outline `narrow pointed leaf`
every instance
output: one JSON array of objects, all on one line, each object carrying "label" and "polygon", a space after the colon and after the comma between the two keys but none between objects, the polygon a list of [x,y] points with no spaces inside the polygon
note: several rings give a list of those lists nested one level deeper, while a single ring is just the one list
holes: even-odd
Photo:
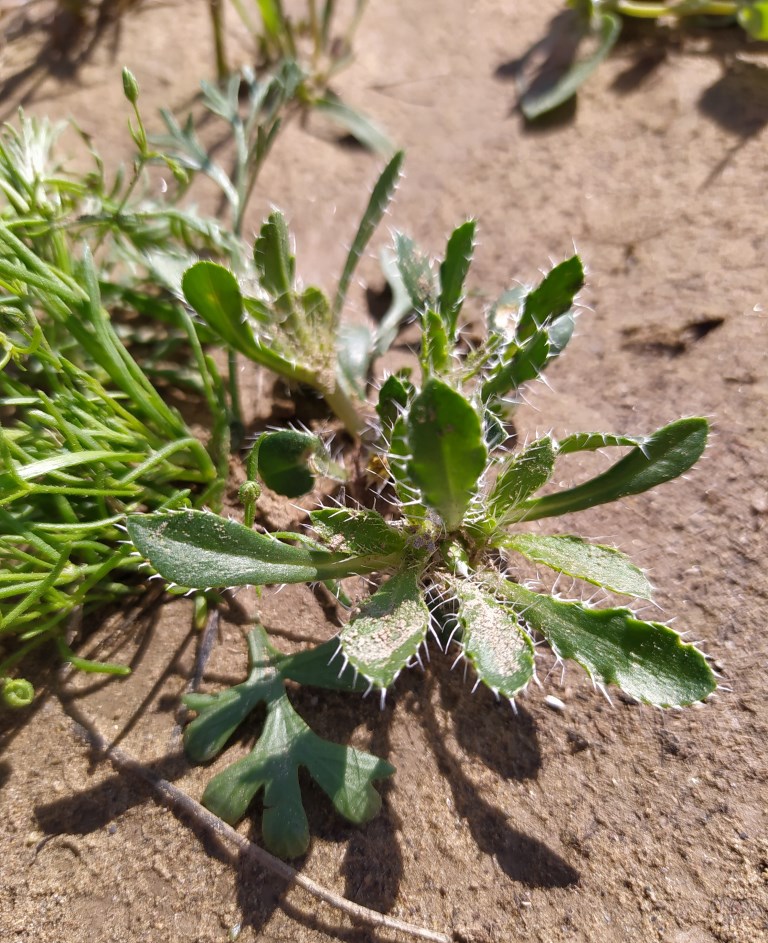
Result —
[{"label": "narrow pointed leaf", "polygon": [[716,687],[714,676],[704,656],[694,646],[684,643],[676,632],[661,624],[637,620],[628,609],[589,609],[576,602],[565,602],[532,592],[517,584],[506,583],[503,591],[525,622],[543,635],[561,658],[575,660],[585,668],[595,682],[616,685],[636,699],[660,707],[684,706],[706,698]]},{"label": "narrow pointed leaf", "polygon": [[681,475],[693,466],[705,449],[708,432],[708,421],[703,418],[687,418],[671,423],[646,438],[642,446],[638,446],[603,474],[573,488],[537,499],[531,499],[520,504],[508,520],[531,520],[581,510],[645,491]]},{"label": "narrow pointed leaf", "polygon": [[427,376],[443,373],[448,368],[450,351],[448,335],[444,320],[440,313],[432,309],[427,309],[422,316],[422,351],[421,362],[423,374]]},{"label": "narrow pointed leaf", "polygon": [[408,438],[412,457],[408,467],[409,475],[421,490],[425,500],[442,518],[447,529],[452,530],[459,526],[485,466],[487,454],[480,418],[467,400],[444,382],[432,378],[413,401],[408,418]]},{"label": "narrow pointed leaf", "polygon": [[165,579],[184,587],[199,588],[306,582],[338,578],[387,568],[395,561],[383,554],[356,556],[321,551],[303,544],[292,545],[256,532],[240,524],[209,513],[194,511],[136,515],[127,518],[129,535],[139,551]]},{"label": "narrow pointed leaf", "polygon": [[542,92],[526,91],[522,96],[520,104],[523,113],[527,119],[533,120],[550,111],[569,100],[608,55],[618,39],[621,31],[621,18],[613,12],[607,11],[599,13],[599,23],[595,38],[596,44],[594,50],[577,59],[562,77],[552,86]]},{"label": "narrow pointed leaf", "polygon": [[373,191],[350,249],[340,278],[333,304],[334,315],[338,318],[343,307],[352,277],[361,257],[392,199],[400,176],[404,153],[400,151],[394,155],[385,168],[374,187]]},{"label": "narrow pointed leaf", "polygon": [[503,517],[507,511],[512,509],[548,482],[552,475],[556,455],[554,444],[548,436],[534,442],[520,452],[513,454],[502,469],[489,496],[489,510],[492,516]]},{"label": "narrow pointed leaf", "polygon": [[366,116],[362,113],[348,105],[331,92],[326,92],[325,96],[313,100],[313,109],[325,115],[340,125],[356,140],[366,148],[385,157],[389,157],[394,152],[394,146],[385,133]]},{"label": "narrow pointed leaf", "polygon": [[323,508],[309,513],[312,524],[322,541],[337,550],[355,554],[381,553],[387,555],[403,553],[406,541],[402,533],[387,523],[381,515],[371,510],[356,510],[344,508]]},{"label": "narrow pointed leaf", "polygon": [[493,691],[507,698],[512,698],[529,683],[534,673],[534,648],[531,639],[519,624],[517,616],[507,607],[502,606],[490,595],[468,580],[455,582],[454,589],[459,601],[457,617],[462,633],[462,644],[466,655],[475,669],[479,678]]},{"label": "narrow pointed leaf", "polygon": [[419,566],[411,566],[395,574],[368,600],[358,616],[346,624],[340,635],[343,654],[353,668],[380,688],[386,688],[392,684],[400,670],[411,660],[424,640],[429,626],[429,612],[423,600],[418,578],[420,574]]},{"label": "narrow pointed leaf", "polygon": [[643,436],[616,435],[600,433],[575,433],[568,436],[559,442],[557,448],[557,454],[561,455],[584,451],[595,451],[607,447],[621,447],[626,446],[643,448],[649,437]]},{"label": "narrow pointed leaf", "polygon": [[463,302],[464,283],[473,258],[476,221],[470,220],[455,229],[448,241],[444,260],[440,267],[440,293],[438,308],[444,320],[449,343],[455,341],[458,318]]},{"label": "narrow pointed leaf", "polygon": [[555,570],[621,594],[648,599],[652,597],[652,587],[643,573],[619,550],[603,545],[593,544],[577,536],[548,536],[532,534],[510,534],[499,541],[499,545],[518,552],[533,562],[541,563]]},{"label": "narrow pointed leaf", "polygon": [[395,249],[398,268],[415,310],[421,312],[437,303],[437,293],[435,279],[430,263],[429,258],[418,251],[413,240],[401,233],[397,233],[395,239]]}]

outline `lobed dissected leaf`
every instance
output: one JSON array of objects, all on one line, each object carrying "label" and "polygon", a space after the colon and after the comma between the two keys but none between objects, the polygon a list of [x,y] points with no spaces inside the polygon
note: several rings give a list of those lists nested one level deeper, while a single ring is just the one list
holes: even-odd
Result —
[{"label": "lobed dissected leaf", "polygon": [[264,788],[263,838],[266,848],[283,857],[293,857],[306,851],[309,841],[308,825],[301,798],[298,772],[303,766],[326,793],[339,813],[354,823],[365,822],[378,812],[382,801],[373,786],[374,781],[391,775],[394,767],[377,757],[318,737],[294,710],[286,695],[283,682],[284,672],[302,656],[282,656],[269,645],[263,629],[257,628],[249,636],[250,673],[244,683],[213,696],[187,695],[185,703],[200,714],[185,731],[185,745],[190,756],[199,762],[216,756],[241,723],[259,702],[267,706],[267,715],[263,730],[252,752],[214,777],[203,794],[203,803],[219,817],[233,824],[243,816],[255,795]]},{"label": "lobed dissected leaf", "polygon": [[379,688],[387,688],[395,679],[403,667],[416,655],[429,627],[429,611],[423,599],[419,581],[421,567],[412,563],[396,573],[375,593],[366,602],[359,615],[345,625],[340,635],[343,655],[354,669]]},{"label": "lobed dissected leaf", "polygon": [[463,302],[463,293],[464,283],[473,258],[476,224],[475,220],[469,220],[455,229],[449,238],[444,260],[440,267],[440,294],[438,302],[438,308],[445,324],[448,341],[451,345],[455,341],[458,318]]},{"label": "lobed dissected leaf", "polygon": [[676,632],[662,624],[638,620],[628,609],[590,609],[577,602],[566,602],[532,592],[517,584],[506,582],[500,589],[526,623],[543,635],[561,658],[575,660],[587,670],[593,680],[605,684],[615,684],[638,700],[660,707],[684,706],[706,698],[716,687],[714,676],[704,656],[692,645],[684,643]]},{"label": "lobed dissected leaf", "polygon": [[497,541],[499,546],[519,552],[529,560],[543,564],[555,570],[621,594],[648,599],[652,596],[652,587],[643,573],[619,550],[607,546],[591,543],[579,537],[570,535],[550,536],[531,534],[510,534]]},{"label": "lobed dissected leaf", "polygon": [[464,652],[474,667],[479,678],[494,692],[511,699],[526,686],[534,675],[534,648],[531,639],[521,626],[515,613],[501,604],[490,594],[469,580],[457,580],[452,586],[458,600],[457,620],[461,630]]},{"label": "lobed dissected leaf", "polygon": [[347,554],[325,552],[303,544],[293,545],[256,532],[240,524],[209,513],[194,511],[133,515],[128,518],[128,532],[137,549],[149,560],[156,571],[166,579],[184,587],[199,588],[308,582],[338,578],[385,569],[398,561],[383,554],[351,556]]},{"label": "lobed dissected leaf", "polygon": [[387,523],[381,515],[372,510],[356,510],[344,508],[323,508],[310,513],[311,523],[323,542],[334,545],[334,549],[341,549],[348,553],[357,554],[382,553],[387,555],[403,553],[406,542],[403,534]]},{"label": "lobed dissected leaf", "polygon": [[656,431],[604,473],[576,487],[540,498],[524,501],[508,516],[509,520],[531,520],[581,510],[627,496],[643,492],[681,475],[694,465],[705,449],[709,425],[705,418],[688,418],[676,421]]},{"label": "lobed dissected leaf", "polygon": [[554,444],[548,436],[535,441],[520,452],[514,453],[505,464],[498,476],[488,499],[489,513],[496,517],[502,517],[549,481],[553,471],[556,454]]},{"label": "lobed dissected leaf", "polygon": [[487,452],[480,419],[470,403],[458,392],[442,381],[430,379],[412,403],[407,422],[411,458],[407,472],[420,489],[427,504],[439,514],[448,530],[453,530],[460,525],[479,478],[485,467]]}]

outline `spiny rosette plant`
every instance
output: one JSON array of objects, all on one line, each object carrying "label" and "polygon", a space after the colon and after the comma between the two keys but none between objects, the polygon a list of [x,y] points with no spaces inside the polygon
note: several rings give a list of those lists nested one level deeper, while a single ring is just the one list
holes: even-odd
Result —
[{"label": "spiny rosette plant", "polygon": [[[378,573],[378,588],[355,608],[336,639],[295,657],[282,675],[310,684],[380,692],[381,701],[402,670],[417,663],[430,633],[444,650],[454,643],[482,682],[496,694],[514,700],[535,677],[536,642],[546,640],[558,658],[576,660],[598,686],[617,685],[637,700],[661,707],[688,705],[709,696],[716,684],[705,657],[664,623],[643,621],[626,605],[603,607],[534,590],[515,577],[514,555],[627,598],[648,599],[652,589],[644,574],[621,551],[568,534],[545,536],[530,530],[528,523],[638,494],[681,475],[697,461],[705,447],[709,426],[704,418],[679,419],[649,435],[573,434],[559,441],[549,434],[519,448],[511,448],[503,417],[524,383],[534,379],[565,346],[574,328],[574,297],[583,285],[583,266],[576,256],[555,267],[536,288],[505,292],[488,314],[488,336],[481,348],[462,356],[458,329],[465,281],[474,246],[475,224],[470,221],[455,229],[438,270],[402,235],[396,239],[400,270],[422,322],[421,383],[402,372],[386,379],[379,393],[380,449],[378,459],[395,504],[390,518],[364,508],[324,507],[309,513],[314,535],[256,533],[251,527],[258,486],[245,489],[246,525],[197,511],[130,516],[127,528],[136,547],[167,580],[193,588],[323,581],[331,588],[348,576]],[[281,755],[303,765],[284,726],[280,743],[264,730],[253,757],[218,775],[205,794],[215,810],[232,821],[263,785],[269,798]],[[317,452],[318,443],[308,433],[280,432],[263,436],[250,471],[274,487],[283,474],[292,489],[298,468]],[[603,473],[575,487],[538,494],[550,482],[558,459],[572,453],[622,447],[630,449]],[[242,695],[224,691],[213,700],[189,702],[202,713],[189,730],[211,727],[211,750],[219,750],[249,709]],[[299,848],[301,831],[285,818],[279,826],[280,839],[265,828],[265,839],[276,849]],[[292,436],[290,459],[280,464],[280,437]],[[195,736],[194,758],[208,756]],[[263,448],[273,435],[275,449]]]}]

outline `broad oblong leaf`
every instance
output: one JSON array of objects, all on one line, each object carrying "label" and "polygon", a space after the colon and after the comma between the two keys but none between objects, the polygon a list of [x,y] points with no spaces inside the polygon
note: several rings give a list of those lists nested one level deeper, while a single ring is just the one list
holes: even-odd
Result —
[{"label": "broad oblong leaf", "polygon": [[383,554],[354,556],[317,550],[304,544],[291,545],[210,513],[195,511],[135,515],[128,517],[128,532],[138,551],[149,560],[155,570],[166,579],[183,587],[201,588],[307,582],[339,578],[385,569],[398,561]]},{"label": "broad oblong leaf", "polygon": [[338,318],[342,310],[352,277],[361,257],[392,199],[400,176],[405,153],[399,151],[392,158],[384,169],[373,189],[371,196],[348,254],[339,282],[333,304],[334,316]]},{"label": "broad oblong leaf", "polygon": [[248,464],[268,488],[279,494],[292,498],[301,496],[311,491],[314,486],[315,479],[308,463],[316,451],[324,449],[321,440],[316,436],[296,430],[282,430],[263,433],[254,444]]},{"label": "broad oblong leaf", "polygon": [[574,660],[586,669],[593,681],[603,684],[614,684],[639,701],[661,707],[685,706],[705,698],[717,687],[714,676],[704,656],[693,645],[685,644],[677,633],[665,625],[637,620],[629,610],[620,608],[590,609],[580,603],[561,601],[530,591],[519,585],[507,582],[500,590],[511,601],[519,615],[531,627],[542,634],[560,657]]},{"label": "broad oblong leaf", "polygon": [[323,542],[332,546],[333,550],[356,554],[382,553],[386,555],[399,554],[404,551],[406,542],[403,534],[387,523],[381,515],[372,510],[358,510],[343,508],[323,508],[309,513],[314,528]]},{"label": "broad oblong leaf", "polygon": [[194,264],[183,274],[182,289],[188,303],[204,321],[227,345],[253,359],[259,359],[259,350],[249,325],[244,320],[243,300],[237,280],[233,274],[223,266],[213,262],[203,261]]},{"label": "broad oblong leaf", "polygon": [[440,292],[438,307],[444,321],[449,344],[455,341],[458,317],[463,303],[463,295],[464,283],[473,258],[476,224],[475,220],[469,220],[455,229],[449,239],[444,260],[440,267]]},{"label": "broad oblong leaf", "polygon": [[570,535],[550,536],[531,534],[510,534],[497,541],[499,545],[518,552],[533,562],[543,564],[557,571],[621,594],[648,599],[652,597],[652,587],[643,573],[619,550],[603,545],[590,543],[582,538]]},{"label": "broad oblong leaf", "polygon": [[359,615],[345,625],[340,635],[343,656],[347,659],[352,667],[374,685],[384,689],[391,685],[404,666],[416,655],[429,627],[429,613],[419,584],[420,566],[416,562],[396,573],[372,596],[367,600]]},{"label": "broad oblong leaf", "polygon": [[552,475],[556,455],[554,443],[549,437],[544,437],[510,456],[498,476],[488,499],[489,511],[492,516],[503,518],[506,512],[512,509],[548,482]]},{"label": "broad oblong leaf", "polygon": [[531,499],[522,503],[508,516],[508,520],[530,520],[577,511],[643,492],[681,475],[694,465],[705,449],[709,426],[705,418],[689,418],[676,421],[660,429],[645,439],[642,445],[635,448],[606,472],[576,487],[537,499]]},{"label": "broad oblong leaf", "polygon": [[462,633],[462,645],[479,678],[495,693],[511,699],[527,685],[534,675],[534,646],[527,633],[520,625],[514,612],[500,604],[494,597],[467,579],[451,584],[458,599],[457,619]]},{"label": "broad oblong leaf", "polygon": [[427,504],[439,514],[448,530],[453,530],[460,525],[486,463],[487,453],[481,421],[471,404],[458,392],[442,381],[430,379],[413,401],[407,421],[411,460],[408,466],[409,475],[421,491]]}]

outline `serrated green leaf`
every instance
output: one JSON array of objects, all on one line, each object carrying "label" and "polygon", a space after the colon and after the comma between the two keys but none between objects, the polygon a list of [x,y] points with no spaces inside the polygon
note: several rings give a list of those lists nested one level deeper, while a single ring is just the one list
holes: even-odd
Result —
[{"label": "serrated green leaf", "polygon": [[523,502],[508,516],[508,520],[530,520],[577,511],[643,492],[681,475],[694,465],[705,449],[709,425],[705,418],[690,418],[678,420],[656,431],[606,472],[576,487],[544,497]]},{"label": "serrated green leaf", "polygon": [[434,307],[437,301],[435,278],[428,257],[418,251],[413,240],[401,233],[397,233],[395,239],[395,249],[398,268],[404,284],[408,292],[415,311],[421,312],[430,307]]},{"label": "serrated green leaf", "polygon": [[430,379],[413,401],[407,420],[408,440],[412,457],[408,467],[408,475],[420,489],[427,504],[439,514],[448,530],[453,530],[459,526],[485,466],[487,455],[480,418],[467,400],[458,392],[442,381]]},{"label": "serrated green leaf", "polygon": [[429,627],[429,612],[424,602],[419,584],[420,566],[412,564],[393,575],[376,593],[367,600],[359,615],[345,625],[340,635],[343,653],[352,667],[380,689],[391,685],[400,671],[417,653]]},{"label": "serrated green leaf", "polygon": [[438,309],[444,320],[449,344],[453,344],[456,336],[458,318],[463,302],[463,293],[464,283],[473,258],[476,224],[475,220],[469,220],[455,229],[448,241],[444,260],[440,267],[440,294],[438,304]]},{"label": "serrated green leaf", "polygon": [[474,667],[479,678],[494,692],[508,698],[512,698],[529,683],[534,674],[534,648],[531,639],[519,624],[517,617],[510,609],[498,603],[495,598],[468,580],[457,580],[452,585],[459,602],[457,616],[462,635],[462,644],[466,655]]},{"label": "serrated green leaf", "polygon": [[595,451],[605,447],[637,446],[642,448],[648,440],[649,436],[642,436],[616,435],[600,433],[575,433],[569,435],[558,443],[557,454],[562,455],[582,451]]},{"label": "serrated green leaf", "polygon": [[579,537],[568,535],[550,536],[531,534],[512,534],[505,536],[498,541],[499,546],[519,552],[529,560],[543,564],[555,570],[621,594],[648,599],[652,596],[652,587],[642,572],[619,550],[607,546],[591,543]]},{"label": "serrated green leaf", "polygon": [[256,270],[260,283],[264,289],[275,301],[276,308],[284,312],[291,310],[295,273],[295,259],[291,252],[289,231],[283,214],[276,210],[263,223],[253,248],[253,257]]},{"label": "serrated green leaf", "polygon": [[424,375],[428,376],[444,372],[449,364],[449,356],[450,352],[448,336],[443,318],[440,313],[430,308],[422,313],[422,347],[421,364]]},{"label": "serrated green leaf", "polygon": [[403,553],[406,542],[402,533],[387,523],[381,515],[372,510],[356,510],[344,508],[323,508],[310,513],[310,519],[321,540],[327,544],[333,544],[333,549],[355,554],[381,553],[387,555]]},{"label": "serrated green leaf", "polygon": [[584,270],[579,256],[573,256],[553,268],[544,278],[537,288],[530,292],[525,298],[516,333],[516,339],[520,344],[540,329],[571,309],[576,295],[584,287]]},{"label": "serrated green leaf", "polygon": [[542,92],[525,91],[519,104],[524,115],[528,120],[534,120],[569,100],[608,55],[618,39],[621,31],[621,18],[615,13],[602,10],[599,14],[598,29],[591,32],[596,41],[596,47],[592,52],[581,58],[577,58],[571,66],[555,85]]},{"label": "serrated green leaf", "polygon": [[194,511],[136,515],[128,517],[128,532],[136,547],[165,579],[184,587],[199,588],[319,581],[386,569],[398,561],[381,554],[357,556],[320,551],[304,544],[292,545],[254,531],[240,524],[209,513]]},{"label": "serrated green leaf", "polygon": [[667,626],[636,619],[628,609],[589,609],[577,602],[564,602],[528,590],[518,584],[506,582],[497,590],[504,593],[527,624],[542,634],[560,657],[575,660],[585,668],[595,682],[617,685],[628,694],[643,702],[660,707],[684,706],[706,698],[716,687],[714,676],[705,658],[694,646],[683,643],[679,635]]},{"label": "serrated green leaf", "polygon": [[371,197],[361,220],[358,230],[350,248],[338,285],[332,308],[335,317],[338,318],[342,310],[352,277],[360,259],[391,201],[400,177],[404,154],[400,150],[392,158],[384,169],[373,189]]},{"label": "serrated green leaf", "polygon": [[510,344],[493,370],[489,371],[488,379],[483,383],[481,394],[484,403],[496,398],[503,397],[515,391],[525,383],[535,379],[541,374],[551,356],[551,349],[549,333],[545,328],[528,338],[522,346]]},{"label": "serrated green leaf", "polygon": [[182,280],[182,289],[187,302],[216,334],[229,346],[255,360],[259,360],[259,350],[249,325],[244,320],[243,301],[238,283],[234,275],[222,265],[207,260],[193,264],[184,274]]},{"label": "serrated green leaf", "polygon": [[395,422],[389,437],[389,444],[386,458],[402,514],[410,523],[417,523],[423,521],[427,515],[427,508],[421,498],[420,494],[409,473],[410,451],[407,426],[405,418],[401,416]]},{"label": "serrated green leaf", "polygon": [[488,499],[489,511],[492,516],[503,518],[505,514],[548,482],[553,472],[556,453],[554,444],[548,436],[535,441],[521,451],[511,455],[499,474]]},{"label": "serrated green leaf", "polygon": [[415,394],[415,388],[406,374],[401,371],[388,377],[381,386],[376,409],[383,426],[385,433],[391,429],[402,414]]}]

